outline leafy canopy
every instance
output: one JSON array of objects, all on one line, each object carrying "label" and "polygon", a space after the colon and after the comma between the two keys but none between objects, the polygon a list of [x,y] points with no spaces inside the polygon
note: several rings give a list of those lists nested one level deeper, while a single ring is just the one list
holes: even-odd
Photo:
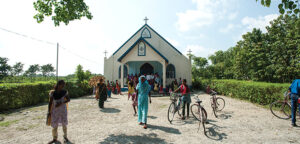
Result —
[{"label": "leafy canopy", "polygon": [[93,17],[89,10],[89,8],[83,0],[36,0],[33,4],[34,7],[37,12],[38,13],[34,16],[34,20],[35,18],[39,24],[40,23],[44,21],[44,17],[48,17],[51,16],[55,26],[59,26],[61,22],[65,23],[65,25],[68,25],[70,21],[76,20],[78,19],[79,20],[83,17],[90,19]]}]

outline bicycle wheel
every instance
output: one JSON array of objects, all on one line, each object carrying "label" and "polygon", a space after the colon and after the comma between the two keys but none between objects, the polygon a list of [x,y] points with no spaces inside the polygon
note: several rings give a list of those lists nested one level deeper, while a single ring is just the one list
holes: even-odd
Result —
[{"label": "bicycle wheel", "polygon": [[206,133],[205,124],[205,122],[207,118],[205,111],[205,109],[201,107],[199,107],[200,114],[199,117],[200,121],[199,122],[199,126],[198,131],[200,127],[200,125],[201,123],[204,131],[204,135]]},{"label": "bicycle wheel", "polygon": [[180,105],[177,106],[177,111],[180,118],[182,117],[182,109],[181,111],[182,106],[182,102],[181,101]]},{"label": "bicycle wheel", "polygon": [[216,111],[216,107],[215,103],[212,102],[211,106],[212,106],[213,113],[216,118],[218,117],[216,113],[217,109]]},{"label": "bicycle wheel", "polygon": [[273,102],[270,106],[270,110],[273,115],[281,119],[287,119],[291,118],[291,108],[286,102],[280,101],[276,101],[278,102]]},{"label": "bicycle wheel", "polygon": [[173,103],[171,103],[168,110],[168,120],[171,124],[172,123],[174,116],[176,112],[175,104]]},{"label": "bicycle wheel", "polygon": [[219,97],[217,98],[216,99],[216,110],[219,111],[223,110],[225,106],[225,100],[223,98]]},{"label": "bicycle wheel", "polygon": [[191,112],[193,116],[196,120],[200,121],[199,117],[200,113],[200,111],[198,107],[198,104],[194,104],[190,106]]}]

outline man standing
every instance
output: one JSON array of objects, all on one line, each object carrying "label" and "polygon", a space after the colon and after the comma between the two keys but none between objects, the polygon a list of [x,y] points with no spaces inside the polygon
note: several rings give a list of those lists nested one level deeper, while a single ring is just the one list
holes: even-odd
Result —
[{"label": "man standing", "polygon": [[144,129],[147,129],[147,122],[148,104],[148,95],[151,103],[151,99],[150,92],[151,88],[147,81],[146,82],[145,76],[142,76],[139,78],[139,82],[136,88],[138,97],[138,121],[140,125],[144,125]]},{"label": "man standing", "polygon": [[295,79],[289,88],[290,95],[291,101],[291,109],[292,113],[291,111],[292,119],[292,126],[294,127],[298,126],[296,124],[296,115],[297,105],[298,105],[299,113],[300,111],[300,103],[299,105],[298,102],[300,91],[300,79],[296,79],[296,81]]}]

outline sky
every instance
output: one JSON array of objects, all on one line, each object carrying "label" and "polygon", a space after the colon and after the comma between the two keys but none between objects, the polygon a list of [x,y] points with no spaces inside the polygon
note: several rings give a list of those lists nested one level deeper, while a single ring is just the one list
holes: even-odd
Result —
[{"label": "sky", "polygon": [[242,39],[242,35],[250,31],[254,28],[260,28],[263,32],[267,32],[265,28],[271,21],[279,16],[278,7],[279,0],[272,0],[270,8],[264,7],[254,0],[85,0],[93,16],[92,21],[84,18],[70,22],[68,25],[61,23],[60,27],[55,27],[51,17],[46,18],[44,22],[38,24],[33,17],[36,13],[33,7],[34,0],[0,0],[0,57],[5,57],[9,59],[9,64],[13,65],[17,62],[21,62],[25,64],[24,71],[31,65],[36,64],[42,65],[49,64],[56,66],[56,57],[57,43],[59,43],[59,75],[63,76],[74,73],[77,65],[81,64],[85,70],[90,70],[92,73],[103,74],[104,68],[104,52],[106,49],[108,58],[140,28],[145,24],[144,18],[147,16],[149,19],[147,23],[156,31],[185,55],[190,48],[194,55],[207,58],[219,49],[224,51],[233,46]]}]

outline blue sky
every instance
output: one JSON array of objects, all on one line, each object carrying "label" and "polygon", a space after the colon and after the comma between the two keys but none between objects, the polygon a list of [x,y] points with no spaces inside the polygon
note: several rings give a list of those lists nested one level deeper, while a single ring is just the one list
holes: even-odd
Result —
[{"label": "blue sky", "polygon": [[[242,34],[252,30],[255,27],[266,31],[264,27],[269,24],[269,21],[277,17],[279,13],[277,8],[278,0],[273,0],[270,8],[264,7],[254,0],[100,0],[86,0],[94,17],[90,20],[85,19],[74,21],[67,26],[63,24],[59,27],[54,27],[53,23],[48,17],[42,24],[37,24],[33,17],[35,13],[32,4],[32,0],[4,0],[0,2],[0,28],[2,28],[31,36],[43,40],[55,43],[59,42],[61,46],[60,52],[59,75],[65,75],[74,73],[77,64],[82,64],[85,70],[88,69],[94,73],[103,73],[104,50],[107,50],[109,56],[117,49],[133,34],[145,23],[143,19],[146,15],[149,19],[148,24],[165,38],[185,55],[190,48],[196,56],[207,57],[216,51],[221,50],[226,50],[235,45],[237,41],[241,39]],[[13,64],[20,61],[25,64],[25,69],[32,64],[39,64],[41,65],[51,63],[55,66],[56,56],[56,45],[51,45],[6,32],[0,29],[0,57],[6,57],[10,59],[9,64]]]}]

